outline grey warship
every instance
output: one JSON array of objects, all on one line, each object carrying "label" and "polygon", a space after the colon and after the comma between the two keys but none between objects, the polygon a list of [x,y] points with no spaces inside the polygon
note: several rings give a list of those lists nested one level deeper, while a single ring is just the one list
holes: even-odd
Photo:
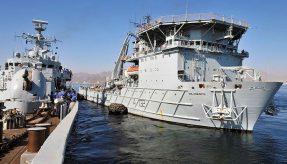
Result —
[{"label": "grey warship", "polygon": [[[121,50],[110,80],[106,85],[105,94],[100,93],[94,94],[97,99],[101,96],[101,101],[107,106],[113,103],[122,104],[127,108],[129,113],[141,116],[159,120],[183,124],[215,128],[232,129],[247,131],[252,131],[256,122],[282,84],[279,82],[264,82],[259,74],[254,69],[242,66],[243,60],[249,57],[249,53],[244,50],[239,50],[238,46],[243,35],[248,30],[249,26],[247,22],[240,20],[211,13],[205,13],[203,14],[189,14],[170,16],[164,16],[152,21],[149,16],[145,18],[145,22],[137,25],[136,34],[128,33]],[[133,49],[130,55],[128,50],[131,38],[134,38]]]},{"label": "grey warship", "polygon": [[47,21],[37,20],[31,20],[37,33],[33,35],[28,33],[22,33],[19,37],[25,40],[26,44],[32,44],[31,48],[26,48],[25,52],[18,52],[14,53],[12,58],[7,59],[4,65],[0,70],[0,101],[4,102],[7,110],[10,109],[15,109],[19,111],[23,114],[34,113],[43,101],[48,101],[50,95],[58,89],[65,88],[66,86],[66,82],[71,80],[72,73],[69,69],[64,69],[61,63],[58,59],[58,55],[55,48],[52,47],[58,40],[44,36],[43,33],[46,29]]}]

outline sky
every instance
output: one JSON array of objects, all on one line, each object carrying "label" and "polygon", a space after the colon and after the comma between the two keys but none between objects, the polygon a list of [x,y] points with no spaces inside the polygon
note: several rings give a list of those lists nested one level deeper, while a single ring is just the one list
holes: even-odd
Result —
[{"label": "sky", "polygon": [[244,61],[244,65],[269,73],[287,77],[287,57],[286,53],[287,23],[287,0],[242,0],[238,1],[230,0],[126,0],[31,0],[3,0],[0,3],[0,61],[2,65],[15,51],[23,51],[25,46],[25,42],[16,36],[24,32],[34,34],[33,26],[30,20],[35,19],[45,20],[49,22],[48,28],[45,34],[56,38],[62,41],[57,44],[61,62],[65,67],[70,68],[75,72],[98,73],[104,71],[109,71],[113,69],[114,63],[118,56],[119,52],[127,33],[135,30],[131,21],[139,21],[144,15],[150,15],[154,18],[166,15],[177,15],[187,13],[200,13],[211,12],[233,17],[247,21],[250,25],[249,29],[244,35],[238,47],[249,52],[250,57]]}]

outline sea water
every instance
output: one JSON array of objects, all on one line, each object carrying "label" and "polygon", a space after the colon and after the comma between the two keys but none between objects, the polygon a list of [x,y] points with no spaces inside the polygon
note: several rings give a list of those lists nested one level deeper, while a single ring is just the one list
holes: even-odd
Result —
[{"label": "sea water", "polygon": [[109,115],[106,109],[91,102],[85,101],[80,102],[79,111],[73,130],[68,140],[65,158],[65,163],[287,163],[287,86],[282,86],[275,97],[275,102],[280,111],[278,115],[270,116],[263,113],[256,124],[253,133],[237,132],[233,132],[222,130],[183,126],[145,118],[133,115],[127,115],[119,116]]}]

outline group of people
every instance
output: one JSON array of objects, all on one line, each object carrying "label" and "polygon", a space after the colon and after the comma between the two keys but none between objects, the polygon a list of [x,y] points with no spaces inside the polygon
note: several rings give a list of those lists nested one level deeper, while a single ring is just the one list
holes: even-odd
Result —
[{"label": "group of people", "polygon": [[71,79],[72,75],[72,71],[68,69],[64,68],[61,66],[59,68],[59,72],[61,72],[65,74],[69,74]]},{"label": "group of people", "polygon": [[61,89],[63,90],[59,90],[54,93],[52,92],[51,96],[50,98],[53,103],[55,99],[63,99],[68,102],[76,102],[77,100],[77,94],[75,90],[73,89],[65,89],[67,90]]},{"label": "group of people", "polygon": [[52,103],[53,105],[54,103],[54,109],[53,113],[57,115],[59,115],[59,111],[60,105],[66,104],[64,105],[67,106],[68,110],[68,112],[70,111],[77,100],[77,94],[75,90],[73,89],[60,89],[62,90],[58,90],[54,93],[52,92],[51,96],[50,94],[50,99]]}]

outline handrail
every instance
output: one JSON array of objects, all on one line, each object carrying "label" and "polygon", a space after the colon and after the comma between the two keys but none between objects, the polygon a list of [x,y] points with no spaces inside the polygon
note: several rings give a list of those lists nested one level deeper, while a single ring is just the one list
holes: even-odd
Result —
[{"label": "handrail", "polygon": [[194,13],[192,14],[173,15],[166,16],[162,16],[155,20],[150,23],[142,25],[143,26],[139,28],[139,32],[143,31],[151,27],[161,23],[177,22],[194,21],[200,21],[217,20],[241,26],[248,28],[249,26],[249,24],[245,21],[233,18],[234,17],[229,17],[222,15],[214,13]]}]

